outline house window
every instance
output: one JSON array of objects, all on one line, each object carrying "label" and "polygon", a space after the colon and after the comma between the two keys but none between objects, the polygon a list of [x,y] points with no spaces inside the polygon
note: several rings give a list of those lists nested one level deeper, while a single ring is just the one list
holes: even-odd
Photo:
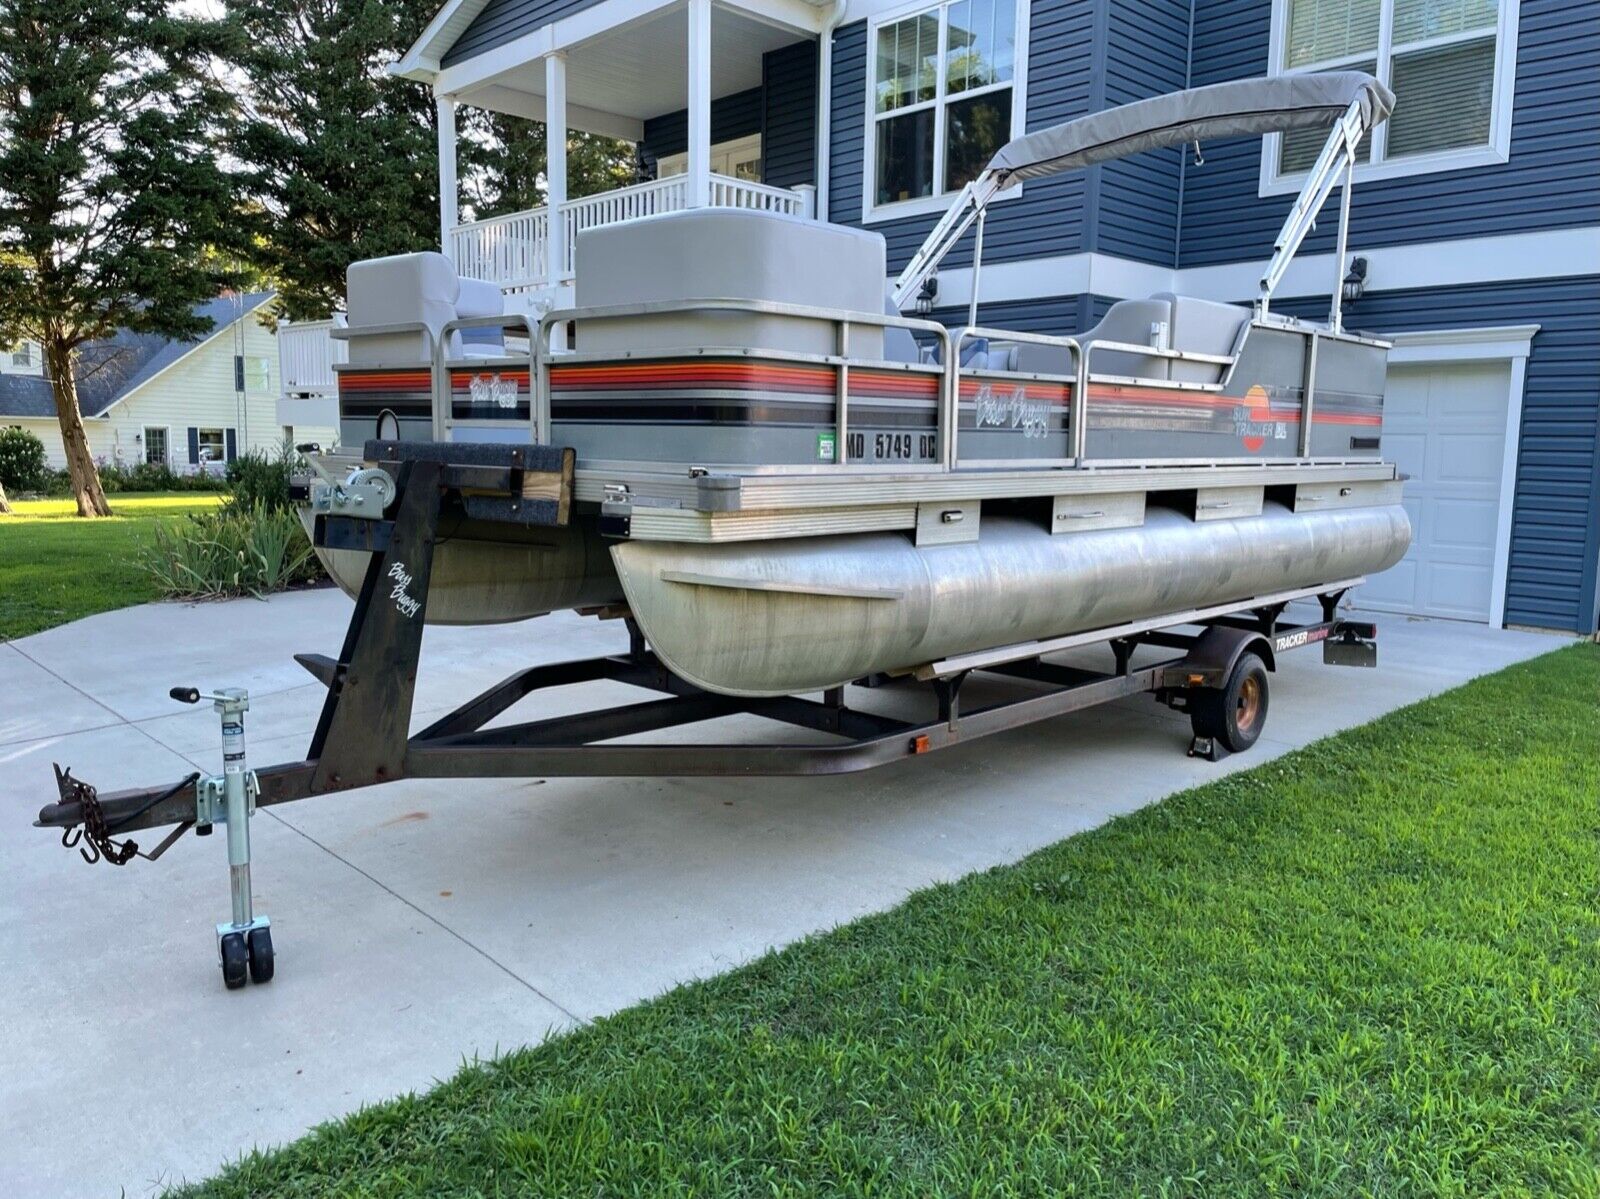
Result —
[{"label": "house window", "polygon": [[145,427],[143,431],[144,451],[144,459],[147,464],[164,465],[168,464],[168,430],[163,427]]},{"label": "house window", "polygon": [[12,365],[22,367],[32,367],[32,343],[23,342],[18,349],[12,352]]},{"label": "house window", "polygon": [[246,389],[252,392],[269,392],[271,388],[270,366],[267,357],[258,355],[247,355],[243,361],[243,376]]},{"label": "house window", "polygon": [[[761,182],[762,170],[762,136],[758,133],[750,136],[711,145],[711,173],[744,181]],[[660,157],[657,161],[657,177],[662,179],[685,174],[687,170],[688,154],[683,152]]]},{"label": "house window", "polygon": [[[1518,0],[1275,0],[1273,65],[1277,74],[1347,70],[1365,71],[1385,81],[1396,94],[1396,108],[1388,121],[1371,132],[1358,151],[1357,178],[1382,178],[1507,161],[1508,156]],[[1306,130],[1267,138],[1262,181],[1269,186],[1282,179],[1291,188],[1316,160],[1326,141],[1326,131]]]},{"label": "house window", "polygon": [[869,91],[871,114],[871,204],[876,207],[932,199],[957,191],[979,174],[994,153],[1017,133],[1021,104],[1016,96],[1017,48],[1022,41],[1017,0],[959,0],[876,23],[871,31],[873,69]]},{"label": "house window", "polygon": [[224,430],[217,428],[199,428],[197,432],[197,442],[201,463],[225,461],[226,454]]}]

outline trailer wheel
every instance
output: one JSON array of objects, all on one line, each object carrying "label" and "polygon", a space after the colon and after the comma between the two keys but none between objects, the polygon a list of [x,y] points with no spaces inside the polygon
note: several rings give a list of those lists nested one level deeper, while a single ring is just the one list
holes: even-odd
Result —
[{"label": "trailer wheel", "polygon": [[1251,747],[1259,738],[1267,716],[1269,700],[1268,676],[1264,663],[1257,654],[1248,652],[1240,655],[1224,687],[1218,689],[1202,688],[1193,690],[1190,701],[1191,723],[1196,737],[1216,739],[1230,752],[1241,752]]}]

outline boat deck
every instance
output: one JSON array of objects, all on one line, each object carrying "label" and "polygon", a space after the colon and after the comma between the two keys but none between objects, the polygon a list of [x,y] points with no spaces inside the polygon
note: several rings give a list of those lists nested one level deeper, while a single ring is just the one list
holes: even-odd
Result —
[{"label": "boat deck", "polygon": [[[627,522],[609,531],[632,539],[703,543],[917,529],[919,506],[977,504],[990,500],[1041,500],[1054,505],[1058,530],[1076,532],[1140,523],[1146,496],[1193,500],[1201,520],[1206,496],[1221,496],[1214,516],[1250,516],[1268,490],[1297,510],[1397,502],[1399,477],[1392,462],[1306,460],[1243,464],[1170,464],[1088,466],[1059,469],[886,470],[869,467],[794,468],[662,468],[657,463],[580,461],[574,474],[573,501]],[[318,459],[325,470],[340,475],[361,464],[358,456],[323,455]],[[1116,500],[1137,497],[1119,519]]]}]

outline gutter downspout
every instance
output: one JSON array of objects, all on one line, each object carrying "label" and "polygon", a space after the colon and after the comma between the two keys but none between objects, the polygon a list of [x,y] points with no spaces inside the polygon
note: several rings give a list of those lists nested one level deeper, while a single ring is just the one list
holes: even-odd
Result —
[{"label": "gutter downspout", "polygon": [[818,221],[827,222],[829,218],[829,186],[831,135],[831,70],[833,33],[845,16],[849,0],[835,0],[820,30],[819,75],[818,80],[816,174],[817,181],[816,216]]}]

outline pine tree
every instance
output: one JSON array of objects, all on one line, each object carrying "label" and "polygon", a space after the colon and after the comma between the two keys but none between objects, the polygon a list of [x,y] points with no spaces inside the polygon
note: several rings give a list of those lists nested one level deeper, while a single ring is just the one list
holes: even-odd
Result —
[{"label": "pine tree", "polygon": [[[459,152],[464,201],[477,217],[491,216],[544,206],[547,195],[547,145],[544,123],[469,107],[462,109],[463,140]],[[632,142],[579,131],[568,131],[568,196],[574,199],[634,184],[638,179],[637,149]]]},{"label": "pine tree", "polygon": [[278,282],[283,313],[293,320],[326,317],[343,297],[345,270],[351,261],[436,246],[438,238],[437,163],[434,104],[428,89],[386,72],[436,13],[440,0],[227,0],[225,21],[235,32],[233,65],[249,84],[232,149],[242,159],[259,215],[254,262]]},{"label": "pine tree", "polygon": [[75,371],[79,347],[120,327],[176,338],[208,332],[193,307],[232,282],[224,254],[239,232],[230,180],[217,163],[212,128],[229,101],[209,67],[221,47],[219,24],[174,11],[168,0],[0,0],[0,343],[26,337],[42,344],[79,516],[109,515],[78,405]]}]

